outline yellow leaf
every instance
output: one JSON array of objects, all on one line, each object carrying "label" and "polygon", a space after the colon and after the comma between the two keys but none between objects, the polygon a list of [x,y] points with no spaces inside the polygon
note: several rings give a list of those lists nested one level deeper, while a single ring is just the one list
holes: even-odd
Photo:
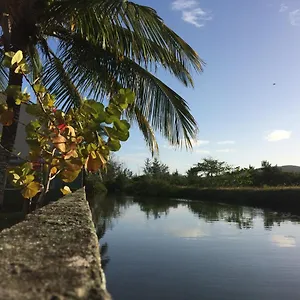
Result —
[{"label": "yellow leaf", "polygon": [[76,158],[78,157],[78,154],[76,150],[70,150],[69,153],[68,151],[64,157],[66,160],[70,159],[71,157]]},{"label": "yellow leaf", "polygon": [[33,181],[35,177],[32,175],[27,175],[24,181],[24,184],[28,184],[32,182]]},{"label": "yellow leaf", "polygon": [[60,174],[62,181],[63,181],[67,183],[73,182],[78,176],[80,172],[80,170],[78,171],[73,171],[65,170]]},{"label": "yellow leaf", "polygon": [[57,149],[62,152],[65,152],[66,150],[66,138],[63,136],[59,134],[57,136],[52,139],[52,142]]},{"label": "yellow leaf", "polygon": [[50,173],[52,176],[56,174],[57,172],[57,168],[56,167],[52,167],[50,171]]},{"label": "yellow leaf", "polygon": [[41,184],[37,182],[33,181],[34,182],[30,182],[21,192],[24,198],[29,199],[33,198],[35,196],[40,192],[41,188]]},{"label": "yellow leaf", "polygon": [[100,168],[104,166],[106,162],[102,155],[98,152],[91,151],[93,152],[88,156],[85,167],[86,167],[87,170],[91,172],[95,172],[99,170]]},{"label": "yellow leaf", "polygon": [[59,190],[61,191],[63,195],[67,195],[71,193],[72,193],[72,192],[68,186],[65,186]]},{"label": "yellow leaf", "polygon": [[11,63],[12,67],[16,62],[18,64],[22,61],[23,57],[23,55],[22,50],[21,52],[20,50],[16,52],[12,58]]}]

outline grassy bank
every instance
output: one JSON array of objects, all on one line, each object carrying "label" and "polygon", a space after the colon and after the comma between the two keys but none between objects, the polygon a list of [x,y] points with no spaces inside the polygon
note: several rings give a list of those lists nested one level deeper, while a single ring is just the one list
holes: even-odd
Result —
[{"label": "grassy bank", "polygon": [[277,211],[287,212],[300,215],[300,187],[274,187],[254,188],[250,187],[238,188],[210,188],[184,187],[172,186],[165,183],[152,181],[154,182],[142,182],[130,186],[127,191],[130,194],[136,196],[172,198],[183,199],[207,201],[220,202],[231,204],[270,209]]}]

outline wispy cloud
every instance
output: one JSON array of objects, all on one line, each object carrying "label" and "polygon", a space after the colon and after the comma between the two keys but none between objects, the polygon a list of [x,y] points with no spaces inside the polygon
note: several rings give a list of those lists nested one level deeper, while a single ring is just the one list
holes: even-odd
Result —
[{"label": "wispy cloud", "polygon": [[199,28],[204,26],[206,22],[212,20],[212,14],[208,12],[203,10],[200,6],[198,1],[194,0],[176,0],[172,2],[172,9],[174,10],[181,11],[182,15],[182,19],[186,22],[191,24]]},{"label": "wispy cloud", "polygon": [[290,24],[294,26],[300,26],[300,9],[296,9],[298,10],[295,10],[289,13],[289,16]]},{"label": "wispy cloud", "polygon": [[181,10],[190,9],[198,6],[198,2],[194,0],[177,0],[172,3],[172,9],[175,10]]},{"label": "wispy cloud", "polygon": [[291,131],[281,130],[275,130],[271,132],[266,136],[266,140],[270,142],[274,142],[288,139],[290,138],[292,133]]},{"label": "wispy cloud", "polygon": [[192,141],[192,146],[195,147],[200,147],[198,146],[206,145],[210,143],[210,141],[206,140],[196,140]]},{"label": "wispy cloud", "polygon": [[287,9],[288,11],[288,6],[284,3],[283,2],[280,6],[279,12],[281,13],[286,11]]},{"label": "wispy cloud", "polygon": [[227,148],[225,149],[220,149],[216,150],[216,152],[221,153],[229,153],[236,152],[236,150],[234,149]]},{"label": "wispy cloud", "polygon": [[[195,139],[197,140],[192,140],[191,143],[193,148],[197,148],[204,145],[207,145],[211,142],[207,140],[203,140]],[[169,149],[176,149],[176,146],[168,145],[167,144],[163,146],[164,148]]]},{"label": "wispy cloud", "polygon": [[235,144],[236,142],[232,140],[223,140],[225,141],[220,141],[216,143],[219,145],[224,145]]},{"label": "wispy cloud", "polygon": [[196,148],[195,153],[200,154],[208,154],[211,152],[209,150],[201,149],[197,149]]},{"label": "wispy cloud", "polygon": [[271,237],[271,241],[279,247],[284,248],[296,247],[296,241],[295,237],[291,236],[275,235],[274,235]]}]

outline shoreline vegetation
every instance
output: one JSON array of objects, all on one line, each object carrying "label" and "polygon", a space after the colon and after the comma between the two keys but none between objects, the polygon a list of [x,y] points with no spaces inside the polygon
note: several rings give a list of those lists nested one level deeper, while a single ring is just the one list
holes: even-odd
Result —
[{"label": "shoreline vegetation", "polygon": [[253,207],[263,209],[268,209],[276,211],[298,215],[300,215],[300,187],[297,186],[293,187],[250,187],[228,188],[208,188],[186,187],[182,187],[170,186],[171,190],[161,189],[155,191],[154,187],[151,194],[147,188],[147,190],[136,192],[129,187],[126,192],[126,194],[136,197],[155,197],[159,199],[168,198],[168,199],[181,200],[210,202]]},{"label": "shoreline vegetation", "polygon": [[107,189],[108,193],[122,193],[139,198],[157,198],[157,202],[164,199],[182,199],[186,200],[224,203],[228,204],[246,206],[272,210],[291,214],[300,215],[300,172],[284,171],[283,167],[273,166],[268,161],[263,161],[261,168],[255,168],[251,166],[247,168],[233,167],[223,162],[211,158],[207,158],[193,166],[183,175],[177,172],[169,173],[169,167],[156,159],[151,160],[147,159],[143,169],[143,175],[139,176],[135,175],[122,164],[113,159],[111,160],[106,173],[101,175],[101,181],[97,175],[92,175],[87,182],[97,190],[103,190]]}]

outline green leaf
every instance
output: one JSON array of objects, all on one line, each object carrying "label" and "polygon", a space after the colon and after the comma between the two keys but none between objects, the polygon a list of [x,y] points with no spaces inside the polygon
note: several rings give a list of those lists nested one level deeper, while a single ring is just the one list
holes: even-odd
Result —
[{"label": "green leaf", "polygon": [[113,116],[119,119],[121,116],[122,111],[114,104],[112,103],[111,102],[107,108],[106,107],[106,112],[112,116]]},{"label": "green leaf", "polygon": [[11,58],[10,58],[6,56],[5,57],[2,62],[2,65],[7,68],[10,68],[11,66]]},{"label": "green leaf", "polygon": [[91,143],[87,145],[87,150],[90,154],[92,151],[96,151],[98,148],[98,146],[96,144],[92,143]]},{"label": "green leaf", "polygon": [[5,56],[11,59],[12,59],[15,54],[15,52],[11,51],[7,51],[9,52],[5,52]]},{"label": "green leaf", "polygon": [[128,131],[130,128],[130,124],[125,120],[119,120],[114,122],[114,126],[116,127],[118,131],[127,132],[128,132]]},{"label": "green leaf", "polygon": [[41,126],[40,122],[38,121],[40,120],[34,120],[32,121],[26,125],[25,129],[28,136],[30,137],[30,136],[33,132],[35,135],[37,128],[38,130]]},{"label": "green leaf", "polygon": [[26,93],[18,93],[18,96],[17,94],[15,102],[18,106],[19,105],[22,103],[27,103],[30,99],[30,94]]},{"label": "green leaf", "polygon": [[120,150],[121,146],[121,143],[117,140],[109,139],[108,143],[107,144],[107,145],[111,151],[116,151]]},{"label": "green leaf", "polygon": [[105,126],[105,131],[106,131],[109,137],[116,140],[125,141],[129,138],[129,134],[128,130],[127,132],[118,131],[116,128],[106,127]]},{"label": "green leaf", "polygon": [[39,84],[35,84],[33,87],[34,91],[37,93],[45,93],[46,91],[45,87]]},{"label": "green leaf", "polygon": [[36,104],[30,104],[26,106],[26,111],[27,113],[32,115],[35,116],[40,117],[43,112],[40,106]]},{"label": "green leaf", "polygon": [[132,90],[128,89],[121,89],[119,92],[120,95],[124,96],[126,103],[131,104],[133,104],[135,100],[135,94]]},{"label": "green leaf", "polygon": [[28,162],[24,163],[21,167],[22,173],[23,175],[27,175],[30,171],[32,171],[33,166],[32,163]]},{"label": "green leaf", "polygon": [[22,61],[23,57],[23,52],[20,50],[16,52],[12,58],[11,62],[11,66],[12,66],[16,63],[18,64]]}]

